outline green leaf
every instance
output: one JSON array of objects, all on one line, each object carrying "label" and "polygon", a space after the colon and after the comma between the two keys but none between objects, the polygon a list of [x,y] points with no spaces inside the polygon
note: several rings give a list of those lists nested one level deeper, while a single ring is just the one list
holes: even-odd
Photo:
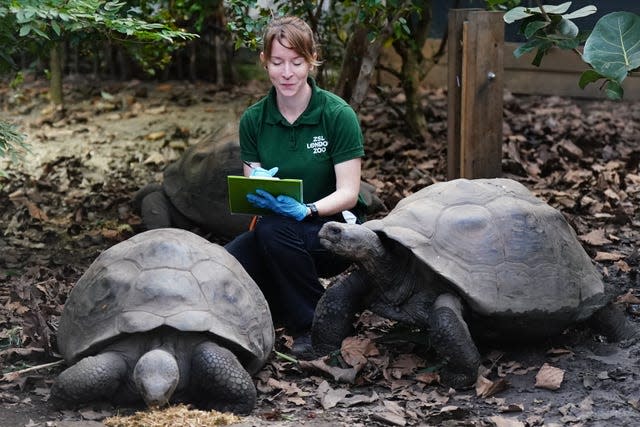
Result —
[{"label": "green leaf", "polygon": [[537,49],[541,42],[537,39],[534,39],[523,44],[516,48],[513,53],[516,58],[518,58],[536,49]]},{"label": "green leaf", "polygon": [[19,32],[19,36],[24,37],[28,35],[31,31],[31,29],[32,29],[30,25],[25,25],[21,27]]},{"label": "green leaf", "polygon": [[605,93],[608,98],[614,100],[619,100],[623,99],[624,91],[621,85],[617,82],[610,80],[606,83]]},{"label": "green leaf", "polygon": [[578,36],[579,30],[577,25],[571,21],[567,19],[563,18],[560,23],[559,27],[559,31],[562,36],[573,38]]},{"label": "green leaf", "polygon": [[[543,5],[544,12],[549,16],[553,18],[553,15],[559,16],[560,14],[565,19],[574,19],[590,15],[596,12],[597,8],[592,5],[586,6],[568,14],[562,15],[571,7],[571,2],[566,2],[559,5]],[[535,15],[542,16],[542,9],[539,7],[532,8],[519,6],[507,11],[503,16],[503,20],[508,24],[512,23],[516,21],[526,19]]]},{"label": "green leaf", "polygon": [[528,39],[532,37],[535,33],[544,28],[548,26],[550,23],[546,21],[534,21],[526,25],[524,32],[524,36]]},{"label": "green leaf", "polygon": [[[525,19],[529,17],[537,14],[542,16],[542,10],[538,7],[535,8],[523,7],[520,6],[512,9],[506,12],[503,17],[503,20],[508,24],[515,22],[515,21]],[[559,15],[564,13],[568,10],[571,5],[571,2],[567,2],[559,5],[544,5],[544,11],[548,14],[557,14]]]},{"label": "green leaf", "polygon": [[510,24],[516,21],[528,18],[533,14],[529,12],[531,9],[523,7],[517,7],[508,11],[504,14],[503,19],[505,23]]},{"label": "green leaf", "polygon": [[555,40],[555,43],[558,48],[566,50],[571,50],[575,49],[579,46],[581,42],[578,38],[573,38],[571,39],[561,39]]},{"label": "green leaf", "polygon": [[605,78],[601,74],[594,70],[585,70],[581,75],[578,83],[580,88],[584,89],[588,84],[596,82],[602,78]]},{"label": "green leaf", "polygon": [[630,71],[640,66],[640,16],[629,12],[613,12],[599,19],[585,44],[583,56],[583,60],[588,63],[599,73],[620,83],[624,80]]},{"label": "green leaf", "polygon": [[62,35],[61,34],[61,29],[59,25],[56,21],[51,21],[51,26],[53,30],[56,34],[58,36]]},{"label": "green leaf", "polygon": [[575,11],[565,15],[563,15],[563,18],[568,19],[572,19],[584,17],[596,13],[597,9],[595,5],[590,5],[579,9]]},{"label": "green leaf", "polygon": [[[570,8],[571,4],[571,2],[566,2],[559,5],[545,5],[543,6],[544,10],[547,14],[556,14],[560,15],[565,13]],[[540,12],[540,8],[535,8],[533,9]]]}]

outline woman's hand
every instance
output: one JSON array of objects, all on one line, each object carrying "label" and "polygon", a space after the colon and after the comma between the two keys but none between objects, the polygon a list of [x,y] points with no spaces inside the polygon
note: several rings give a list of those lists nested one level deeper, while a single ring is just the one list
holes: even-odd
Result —
[{"label": "woman's hand", "polygon": [[308,210],[307,206],[286,195],[280,195],[275,197],[265,190],[257,189],[255,194],[248,194],[246,199],[256,207],[269,209],[275,213],[293,218],[299,221],[303,220],[308,214]]},{"label": "woman's hand", "polygon": [[261,167],[253,167],[251,171],[250,177],[266,178],[270,178],[274,177],[277,173],[279,169],[278,167],[270,168],[272,169],[267,170]]}]

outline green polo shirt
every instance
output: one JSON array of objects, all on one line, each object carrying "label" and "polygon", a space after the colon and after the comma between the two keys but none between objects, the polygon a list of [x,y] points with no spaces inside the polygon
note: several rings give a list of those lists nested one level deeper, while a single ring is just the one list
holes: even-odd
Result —
[{"label": "green polo shirt", "polygon": [[304,203],[314,202],[335,191],[336,185],[334,165],[345,161],[364,156],[363,137],[356,113],[344,100],[332,93],[317,87],[313,78],[308,78],[313,92],[309,104],[301,116],[292,124],[288,123],[277,108],[275,88],[272,87],[267,95],[244,112],[240,120],[239,133],[242,159],[249,162],[260,162],[263,168],[268,169],[276,166],[280,168],[277,177],[302,179],[304,183]]}]

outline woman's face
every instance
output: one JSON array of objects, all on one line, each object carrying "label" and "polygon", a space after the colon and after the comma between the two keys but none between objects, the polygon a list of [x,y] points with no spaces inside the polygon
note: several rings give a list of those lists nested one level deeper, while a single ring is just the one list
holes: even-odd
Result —
[{"label": "woman's face", "polygon": [[302,56],[292,49],[285,47],[278,41],[274,39],[271,51],[271,57],[266,63],[268,75],[279,96],[286,97],[294,97],[302,91],[306,84],[306,80],[312,67]]}]

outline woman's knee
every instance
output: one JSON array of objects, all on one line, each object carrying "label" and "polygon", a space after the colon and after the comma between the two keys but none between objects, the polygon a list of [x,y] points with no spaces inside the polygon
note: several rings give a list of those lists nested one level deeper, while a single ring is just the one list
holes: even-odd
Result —
[{"label": "woman's knee", "polygon": [[271,217],[267,217],[260,220],[255,228],[256,240],[265,248],[277,247],[284,241],[295,239],[296,232],[292,224],[291,224],[285,219],[280,218],[276,219]]}]

